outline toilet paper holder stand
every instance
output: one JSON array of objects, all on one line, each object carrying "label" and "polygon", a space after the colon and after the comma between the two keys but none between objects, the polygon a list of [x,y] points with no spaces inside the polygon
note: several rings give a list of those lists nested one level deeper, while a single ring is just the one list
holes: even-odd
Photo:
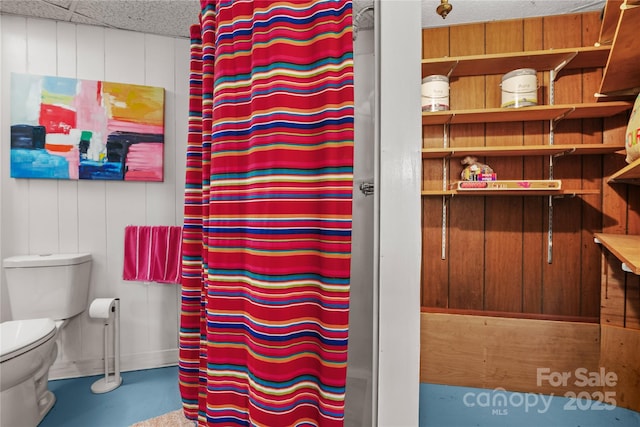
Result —
[{"label": "toilet paper holder stand", "polygon": [[[91,391],[96,394],[106,393],[115,389],[121,385],[122,379],[120,372],[120,338],[119,336],[120,312],[119,308],[120,302],[119,298],[97,298],[91,303],[89,317],[100,318],[104,319],[104,366],[105,372],[104,377],[97,380],[91,386]],[[109,374],[109,326],[113,324],[113,342],[114,372]]]}]

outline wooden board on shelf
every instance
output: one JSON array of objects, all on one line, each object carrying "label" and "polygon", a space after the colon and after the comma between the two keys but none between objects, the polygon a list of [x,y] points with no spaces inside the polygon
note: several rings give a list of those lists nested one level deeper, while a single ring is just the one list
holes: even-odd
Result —
[{"label": "wooden board on shelf", "polygon": [[446,190],[426,190],[421,192],[422,196],[544,196],[565,197],[569,197],[589,195],[595,195],[599,194],[599,190],[587,189],[562,189],[560,190],[519,190],[507,191],[485,190],[468,191]]},{"label": "wooden board on shelf", "polygon": [[531,68],[541,71],[554,69],[566,62],[565,69],[600,67],[605,65],[609,52],[610,46],[598,46],[596,47],[582,47],[559,49],[492,54],[474,55],[428,59],[422,60],[422,76],[437,75],[450,75],[450,77],[463,76],[473,76],[497,74],[504,74],[516,68]]},{"label": "wooden board on shelf", "polygon": [[608,181],[610,183],[624,183],[640,185],[640,159],[637,160],[617,172],[610,177]]},{"label": "wooden board on shelf", "polygon": [[494,191],[498,192],[521,191],[528,191],[551,190],[557,191],[561,189],[562,185],[561,180],[496,180],[492,181],[459,181],[452,184],[451,189],[458,191]]},{"label": "wooden board on shelf", "polygon": [[543,145],[509,146],[473,147],[426,148],[422,150],[422,156],[424,159],[453,157],[458,158],[469,156],[489,156],[498,157],[521,156],[571,155],[587,155],[591,154],[595,155],[612,153],[624,150],[624,143],[619,143],[615,144],[588,144],[566,145]]},{"label": "wooden board on shelf", "polygon": [[619,18],[620,14],[620,7],[624,2],[624,0],[608,0],[605,5],[599,39],[599,43],[603,45],[610,45],[613,41]]},{"label": "wooden board on shelf", "polygon": [[422,125],[460,124],[527,121],[594,118],[614,116],[632,108],[632,103],[624,101],[615,101],[602,103],[588,103],[572,105],[567,104],[557,105],[542,105],[518,108],[496,108],[452,110],[422,113]]},{"label": "wooden board on shelf", "polygon": [[637,26],[640,21],[640,7],[636,5],[621,9],[619,20],[611,50],[603,75],[602,82],[599,91],[600,94],[607,94],[636,88],[640,88],[640,70],[638,67],[638,62],[640,55],[638,52],[638,31]]},{"label": "wooden board on shelf", "polygon": [[593,236],[630,269],[633,274],[640,275],[640,235],[608,234],[610,233],[597,233]]}]

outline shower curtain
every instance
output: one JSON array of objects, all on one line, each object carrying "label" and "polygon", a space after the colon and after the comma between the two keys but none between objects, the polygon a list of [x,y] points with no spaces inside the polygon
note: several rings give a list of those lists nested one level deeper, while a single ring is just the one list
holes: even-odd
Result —
[{"label": "shower curtain", "polygon": [[184,413],[200,425],[245,426],[336,426],[343,425],[348,333],[353,153],[353,67],[352,6],[350,1],[201,1],[200,25],[192,26],[189,127],[184,217],[179,377]]}]

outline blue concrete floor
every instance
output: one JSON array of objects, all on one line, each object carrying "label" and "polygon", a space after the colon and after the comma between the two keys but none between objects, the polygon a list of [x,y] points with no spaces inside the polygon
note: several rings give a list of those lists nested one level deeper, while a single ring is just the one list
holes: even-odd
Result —
[{"label": "blue concrete floor", "polygon": [[[500,391],[428,384],[420,384],[420,427],[621,427],[640,427],[640,413],[620,408],[594,405],[592,401],[571,401],[563,397],[553,397],[527,393],[505,393],[501,401]],[[170,367],[122,373],[123,383],[119,388],[104,394],[93,394],[90,390],[91,386],[100,376],[50,381],[49,386],[57,397],[57,402],[39,427],[127,427],[137,422],[181,408],[177,379],[178,369],[174,366]],[[389,427],[414,427],[410,426],[384,426]]]},{"label": "blue concrete floor", "polygon": [[640,427],[640,413],[586,399],[578,400],[557,396],[553,396],[530,393],[508,393],[503,391],[430,384],[420,384],[420,427],[572,427]]},{"label": "blue concrete floor", "polygon": [[90,386],[104,375],[72,379],[54,380],[49,382],[49,388],[56,396],[57,400],[54,406],[39,425],[39,427],[127,427],[135,423],[181,408],[181,404],[178,387],[178,370],[175,366],[163,368],[128,372],[122,373],[123,382],[117,389],[103,394],[93,394]]}]

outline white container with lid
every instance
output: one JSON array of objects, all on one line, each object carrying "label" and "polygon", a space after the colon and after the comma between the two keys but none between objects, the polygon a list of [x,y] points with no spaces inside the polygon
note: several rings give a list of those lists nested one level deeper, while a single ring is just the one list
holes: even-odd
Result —
[{"label": "white container with lid", "polygon": [[537,95],[538,88],[537,81],[536,70],[529,68],[517,69],[505,74],[502,78],[501,89],[502,87],[502,100],[501,107],[512,108],[517,108],[527,106],[533,106],[538,104]]},{"label": "white container with lid", "polygon": [[421,95],[422,111],[440,111],[449,110],[449,80],[447,76],[441,75],[430,75],[422,80]]}]

